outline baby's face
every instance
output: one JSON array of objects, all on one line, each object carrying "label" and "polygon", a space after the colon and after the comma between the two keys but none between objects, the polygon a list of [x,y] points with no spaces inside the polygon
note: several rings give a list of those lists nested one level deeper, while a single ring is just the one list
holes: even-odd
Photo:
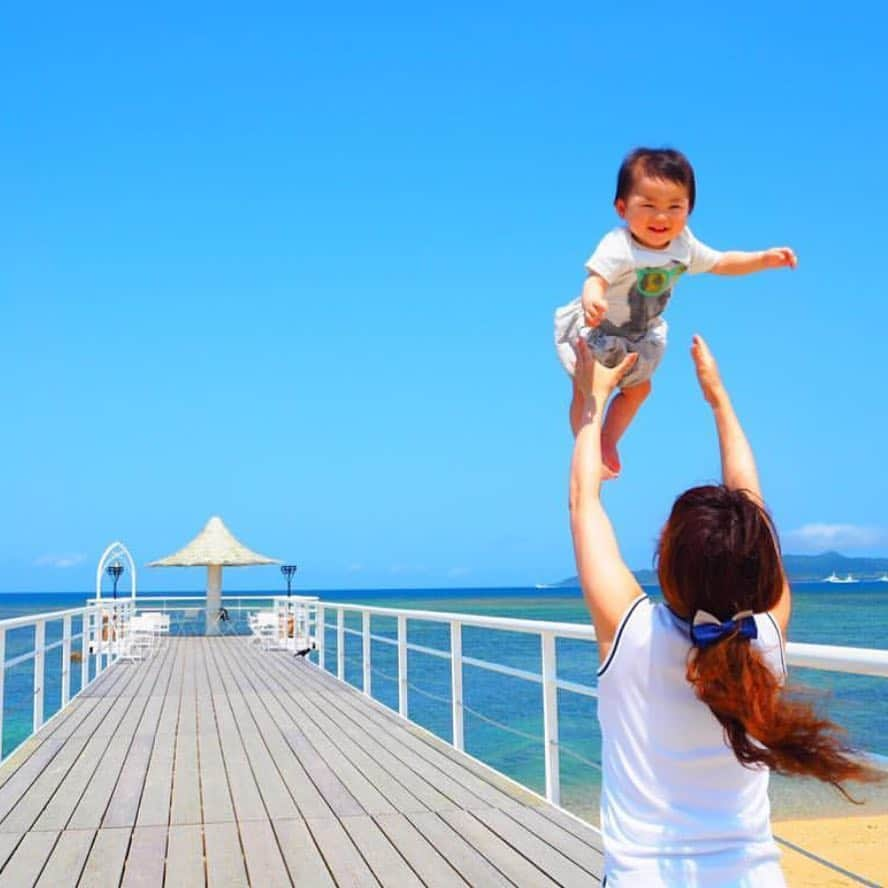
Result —
[{"label": "baby's face", "polygon": [[620,217],[625,220],[634,238],[643,245],[656,249],[666,247],[685,227],[689,213],[689,201],[687,189],[679,183],[639,175],[635,180],[631,191],[626,200],[618,199],[615,206]]}]

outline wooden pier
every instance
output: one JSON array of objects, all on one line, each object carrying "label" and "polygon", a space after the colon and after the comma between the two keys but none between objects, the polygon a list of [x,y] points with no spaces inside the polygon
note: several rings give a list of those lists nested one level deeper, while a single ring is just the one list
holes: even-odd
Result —
[{"label": "wooden pier", "polygon": [[172,638],[152,657],[140,663],[116,663],[0,767],[0,886],[178,886],[423,886],[587,886],[599,883],[603,864],[599,834],[381,707],[354,689],[287,653],[262,651],[240,637]]}]

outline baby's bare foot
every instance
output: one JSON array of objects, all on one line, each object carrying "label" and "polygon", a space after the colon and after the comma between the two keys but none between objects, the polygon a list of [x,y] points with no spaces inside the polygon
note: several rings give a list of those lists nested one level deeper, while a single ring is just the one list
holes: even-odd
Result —
[{"label": "baby's bare foot", "polygon": [[621,469],[621,461],[616,446],[602,438],[601,444],[602,462],[602,480],[612,480],[619,477]]}]

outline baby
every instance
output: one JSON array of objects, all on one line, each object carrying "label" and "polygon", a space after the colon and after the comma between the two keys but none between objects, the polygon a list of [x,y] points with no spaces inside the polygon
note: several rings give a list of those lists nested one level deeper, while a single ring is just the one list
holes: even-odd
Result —
[{"label": "baby", "polygon": [[[695,204],[695,176],[686,156],[675,150],[638,148],[627,156],[619,169],[614,207],[625,224],[607,233],[585,265],[589,273],[580,297],[555,312],[555,340],[560,361],[572,377],[576,361],[575,344],[580,336],[585,338],[598,361],[613,367],[629,353],[638,353],[637,361],[621,382],[619,394],[610,402],[602,429],[603,479],[617,478],[621,468],[617,444],[651,389],[651,379],[665,351],[667,326],[662,316],[677,279],[684,273],[710,272],[723,275],[741,275],[772,268],[796,267],[797,260],[792,248],[782,247],[756,252],[717,252],[696,239],[686,224]],[[584,400],[574,384],[570,414],[571,428],[576,435],[581,419]]]}]

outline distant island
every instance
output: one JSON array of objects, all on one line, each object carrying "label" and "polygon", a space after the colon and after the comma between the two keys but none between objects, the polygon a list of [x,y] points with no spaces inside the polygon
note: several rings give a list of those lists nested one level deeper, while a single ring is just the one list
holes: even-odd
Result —
[{"label": "distant island", "polygon": [[[784,554],[783,559],[788,578],[793,582],[821,581],[832,575],[843,578],[850,575],[855,579],[863,581],[877,580],[888,574],[888,558],[848,557],[833,551],[815,555],[804,555]],[[632,571],[640,584],[654,584],[658,581],[655,571],[648,569]],[[578,587],[578,578],[574,576],[549,585],[555,587]]]}]

